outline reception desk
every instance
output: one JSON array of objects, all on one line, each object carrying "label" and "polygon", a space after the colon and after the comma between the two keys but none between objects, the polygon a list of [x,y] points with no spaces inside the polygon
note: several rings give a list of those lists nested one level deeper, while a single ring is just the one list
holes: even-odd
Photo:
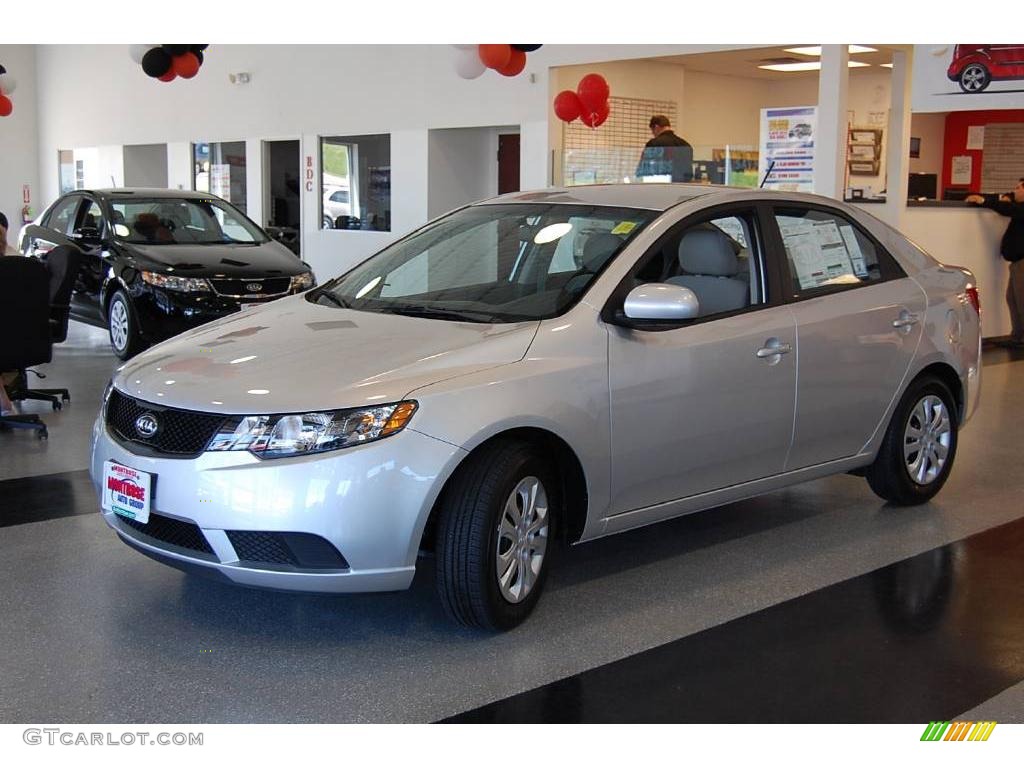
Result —
[{"label": "reception desk", "polygon": [[[989,338],[1009,335],[1011,328],[1010,319],[1005,297],[1008,279],[1007,263],[999,255],[1000,241],[1010,220],[992,211],[964,203],[911,201],[903,213],[897,228],[933,257],[946,264],[966,267],[972,271],[977,279],[982,309],[982,332],[984,337]],[[856,201],[855,205],[876,216],[880,213],[879,206],[866,201]]]}]

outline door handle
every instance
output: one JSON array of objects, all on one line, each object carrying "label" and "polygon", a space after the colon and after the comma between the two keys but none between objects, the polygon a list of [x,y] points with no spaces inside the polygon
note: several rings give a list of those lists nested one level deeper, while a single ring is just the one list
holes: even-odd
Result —
[{"label": "door handle", "polygon": [[757,350],[756,355],[759,359],[766,359],[781,355],[790,353],[793,349],[790,343],[781,343],[774,339],[771,339],[766,342],[766,346]]},{"label": "door handle", "polygon": [[897,319],[892,321],[892,326],[897,329],[907,330],[920,321],[918,314],[902,311]]}]

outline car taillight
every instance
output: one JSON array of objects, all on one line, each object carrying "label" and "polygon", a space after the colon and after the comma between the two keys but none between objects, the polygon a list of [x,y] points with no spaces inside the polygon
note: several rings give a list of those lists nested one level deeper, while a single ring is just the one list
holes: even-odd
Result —
[{"label": "car taillight", "polygon": [[980,300],[978,290],[975,286],[968,286],[966,289],[966,293],[968,300],[980,317]]}]

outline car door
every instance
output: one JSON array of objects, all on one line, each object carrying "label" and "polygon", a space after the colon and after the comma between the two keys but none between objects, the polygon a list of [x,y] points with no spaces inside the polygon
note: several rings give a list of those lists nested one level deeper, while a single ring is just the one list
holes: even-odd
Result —
[{"label": "car door", "polygon": [[[621,303],[624,292],[646,282],[669,282],[692,287],[702,305],[700,316],[689,321],[653,329],[608,325],[612,449],[612,517],[781,472],[791,440],[796,380],[795,325],[790,309],[773,295],[775,279],[764,263],[765,248],[756,208],[725,208],[682,222],[657,243],[632,272],[611,301]],[[709,246],[722,245],[716,231],[730,239],[737,263],[735,275],[718,274],[729,270],[693,254],[690,241]],[[733,288],[732,281],[747,282],[743,306],[726,305],[708,293],[708,288]],[[644,514],[645,522],[660,518],[661,514]]]},{"label": "car door", "polygon": [[82,254],[83,258],[76,282],[73,300],[76,312],[88,317],[95,321],[102,321],[101,291],[110,260],[108,245],[110,234],[107,226],[106,217],[99,201],[91,196],[85,195],[70,237]]},{"label": "car door", "polygon": [[851,218],[832,208],[787,204],[774,207],[772,219],[776,246],[783,257],[788,297],[796,322],[798,356],[797,397],[793,444],[785,469],[793,470],[858,454],[874,433],[892,400],[899,392],[921,337],[927,297],[917,283],[906,276],[888,252]]},{"label": "car door", "polygon": [[73,243],[69,236],[77,220],[78,211],[83,199],[82,195],[77,193],[68,195],[58,200],[41,220],[39,225],[31,225],[27,228],[24,243],[25,255],[40,258],[58,245]]}]

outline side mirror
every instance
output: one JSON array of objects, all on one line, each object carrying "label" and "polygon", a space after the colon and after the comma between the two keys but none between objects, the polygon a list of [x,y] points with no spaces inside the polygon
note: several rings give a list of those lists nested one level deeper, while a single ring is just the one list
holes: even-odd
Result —
[{"label": "side mirror", "polygon": [[699,302],[693,291],[688,288],[668,283],[648,283],[632,289],[626,297],[623,308],[625,317],[631,320],[666,321],[678,321],[696,318],[699,314]]}]

